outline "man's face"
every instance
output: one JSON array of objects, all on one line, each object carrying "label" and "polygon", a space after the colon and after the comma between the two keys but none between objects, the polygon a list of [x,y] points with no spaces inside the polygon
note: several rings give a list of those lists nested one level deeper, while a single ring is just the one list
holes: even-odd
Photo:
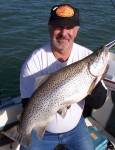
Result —
[{"label": "man's face", "polygon": [[66,49],[70,47],[72,47],[72,45],[77,34],[79,27],[80,26],[68,26],[70,25],[62,26],[56,26],[52,25],[54,26],[49,25],[49,31],[51,38],[51,45],[56,49],[61,51],[62,50]]}]

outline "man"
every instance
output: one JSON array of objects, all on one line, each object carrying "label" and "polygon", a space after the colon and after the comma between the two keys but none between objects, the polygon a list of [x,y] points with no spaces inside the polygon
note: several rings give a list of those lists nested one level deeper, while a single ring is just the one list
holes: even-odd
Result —
[{"label": "man", "polygon": [[[66,4],[56,6],[52,7],[48,25],[51,39],[50,42],[35,50],[31,55],[26,61],[22,67],[20,78],[20,88],[23,105],[25,107],[28,100],[34,92],[34,86],[36,81],[39,77],[44,75],[49,74],[58,70],[87,56],[93,52],[88,49],[75,43],[74,44],[74,40],[77,35],[79,28],[79,10],[71,6]],[[32,146],[29,148],[25,148],[21,146],[21,150],[54,150],[57,145],[61,144],[68,150],[94,150],[92,143],[89,133],[84,121],[82,114],[84,106],[84,99],[78,103],[73,104],[68,107],[67,113],[64,120],[57,111],[57,113],[52,121],[48,125],[46,131],[42,140],[40,141],[37,136],[33,130],[32,137]],[[103,96],[102,104],[105,101],[106,91],[100,82],[95,89],[93,93],[87,100],[92,101],[98,97]],[[102,91],[100,92],[98,91],[98,87]]]}]

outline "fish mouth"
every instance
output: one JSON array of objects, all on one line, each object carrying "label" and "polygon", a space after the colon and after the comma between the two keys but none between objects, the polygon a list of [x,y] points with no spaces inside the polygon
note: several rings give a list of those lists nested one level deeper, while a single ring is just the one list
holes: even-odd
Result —
[{"label": "fish mouth", "polygon": [[109,48],[107,47],[105,47],[105,57],[108,57]]}]

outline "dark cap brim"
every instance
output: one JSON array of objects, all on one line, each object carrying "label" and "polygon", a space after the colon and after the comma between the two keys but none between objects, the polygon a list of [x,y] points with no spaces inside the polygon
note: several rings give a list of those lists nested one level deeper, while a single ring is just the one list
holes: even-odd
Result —
[{"label": "dark cap brim", "polygon": [[50,25],[60,26],[64,26],[68,25],[73,26],[79,26],[80,25],[79,22],[78,22],[71,20],[67,19],[64,19],[60,20],[54,20],[49,22]]}]

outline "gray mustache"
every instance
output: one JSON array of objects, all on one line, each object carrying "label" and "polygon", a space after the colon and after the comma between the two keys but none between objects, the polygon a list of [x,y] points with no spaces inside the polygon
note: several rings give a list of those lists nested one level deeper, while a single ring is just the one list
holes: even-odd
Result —
[{"label": "gray mustache", "polygon": [[58,40],[70,40],[70,37],[66,37],[59,35],[56,37]]}]

